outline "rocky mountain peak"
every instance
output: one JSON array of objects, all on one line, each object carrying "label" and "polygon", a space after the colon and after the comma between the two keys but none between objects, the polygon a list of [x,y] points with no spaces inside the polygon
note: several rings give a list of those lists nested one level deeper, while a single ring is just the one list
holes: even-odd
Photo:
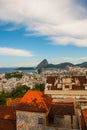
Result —
[{"label": "rocky mountain peak", "polygon": [[37,66],[37,68],[43,68],[47,66],[48,64],[48,63],[47,59],[44,59],[44,60],[40,62]]}]

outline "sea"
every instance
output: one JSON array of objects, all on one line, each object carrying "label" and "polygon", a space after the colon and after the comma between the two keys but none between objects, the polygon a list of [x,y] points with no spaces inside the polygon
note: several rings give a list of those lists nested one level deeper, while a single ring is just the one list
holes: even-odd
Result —
[{"label": "sea", "polygon": [[24,70],[19,70],[21,69],[17,70],[16,68],[0,68],[0,74],[5,73],[17,72],[18,71],[30,73],[34,73],[36,71],[34,69]]}]

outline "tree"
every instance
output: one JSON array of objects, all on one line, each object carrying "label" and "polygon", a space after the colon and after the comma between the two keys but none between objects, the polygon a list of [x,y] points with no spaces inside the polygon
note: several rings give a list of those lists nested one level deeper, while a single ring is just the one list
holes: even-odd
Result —
[{"label": "tree", "polygon": [[0,105],[5,105],[6,103],[6,98],[12,98],[15,99],[13,98],[23,97],[24,94],[29,90],[30,90],[30,87],[29,87],[25,85],[20,85],[22,86],[19,86],[10,93],[4,93],[0,94]]},{"label": "tree", "polygon": [[43,84],[36,84],[34,88],[33,89],[33,90],[37,90],[44,91],[45,87],[45,86],[44,82]]},{"label": "tree", "polygon": [[0,94],[0,105],[5,105],[6,103],[6,99],[4,95],[2,94]]},{"label": "tree", "polygon": [[22,97],[29,89],[30,91],[30,87],[29,87],[25,85],[20,85],[22,86],[19,86],[11,92],[11,97],[13,98]]},{"label": "tree", "polygon": [[22,78],[22,73],[14,72],[10,73],[6,73],[5,76],[6,79],[9,79],[13,77],[18,78]]}]

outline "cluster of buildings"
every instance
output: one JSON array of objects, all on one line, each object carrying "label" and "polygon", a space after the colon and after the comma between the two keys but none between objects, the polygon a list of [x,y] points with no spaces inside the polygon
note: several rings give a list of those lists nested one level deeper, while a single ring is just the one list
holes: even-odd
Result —
[{"label": "cluster of buildings", "polygon": [[[45,94],[46,94],[52,97],[53,101],[56,102],[64,103],[68,102],[70,102],[68,103],[73,102],[74,104],[75,115],[76,117],[74,121],[77,122],[78,125],[78,129],[81,130],[86,130],[87,128],[87,79],[86,75],[78,75],[70,76],[72,75],[68,76],[70,75],[64,76],[60,76],[56,74],[57,75],[53,74],[51,75],[48,74],[46,79],[45,90]],[[68,111],[68,109],[65,110]],[[58,109],[57,107],[56,109]],[[77,121],[76,120],[77,118]]]},{"label": "cluster of buildings", "polygon": [[[19,82],[21,82],[29,86],[28,82],[29,83],[40,83],[45,82],[45,88],[44,92],[37,91],[35,90],[28,90],[22,98],[17,98],[13,100],[9,98],[7,100],[6,106],[0,106],[0,130],[10,130],[8,129],[15,130],[87,130],[87,79],[86,72],[82,74],[79,73],[75,74],[77,73],[72,74],[71,71],[60,71],[60,73],[59,74],[59,70],[51,70],[53,71],[48,70],[50,71],[45,71],[40,74],[42,75],[34,74],[24,74],[22,78],[19,80],[14,81],[15,84]],[[5,79],[3,78],[2,77],[1,81]]]},{"label": "cluster of buildings", "polygon": [[68,66],[67,69],[68,71],[73,73],[74,72],[75,73],[76,71],[76,73],[81,75],[82,74],[86,74],[87,72],[87,68],[83,68],[75,66],[77,67],[73,66],[75,67],[73,67]]},{"label": "cluster of buildings", "polygon": [[58,74],[62,76],[68,76],[66,75],[70,76],[83,75],[87,75],[87,68],[83,68],[75,66],[71,67],[72,66],[67,66],[66,69],[56,69],[52,68],[54,69],[50,68],[52,69],[47,69],[46,71],[46,69],[42,72],[46,74],[47,76],[48,74],[51,75],[57,74],[58,76]]},{"label": "cluster of buildings", "polygon": [[18,73],[22,73],[22,78],[10,77],[12,78],[7,79],[5,76],[5,74],[0,74],[0,92],[6,92],[4,93],[10,92],[16,88],[17,87],[22,85],[26,85],[26,86],[30,87],[31,90],[35,85],[36,84],[46,83],[45,82],[45,81],[44,77],[43,77],[36,73],[30,73],[20,72]]},{"label": "cluster of buildings", "polygon": [[78,130],[78,126],[74,120],[78,121],[77,120],[75,115],[75,111],[74,104],[73,102],[66,102],[60,103],[62,102],[57,102],[53,101],[53,99],[49,96],[39,91],[34,91],[31,90],[27,91],[25,95],[21,98],[15,99],[16,100],[7,99],[7,106],[0,106],[0,129],[5,130],[9,130],[9,126],[11,130],[58,130],[64,130],[64,128],[69,129],[74,129]]}]

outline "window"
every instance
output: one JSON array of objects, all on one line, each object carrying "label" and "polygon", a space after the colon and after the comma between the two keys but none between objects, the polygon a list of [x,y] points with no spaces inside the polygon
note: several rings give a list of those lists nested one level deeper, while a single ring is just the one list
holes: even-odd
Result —
[{"label": "window", "polygon": [[69,85],[65,85],[65,88],[69,88]]},{"label": "window", "polygon": [[41,116],[41,118],[38,118],[38,124],[44,124],[44,120]]}]

